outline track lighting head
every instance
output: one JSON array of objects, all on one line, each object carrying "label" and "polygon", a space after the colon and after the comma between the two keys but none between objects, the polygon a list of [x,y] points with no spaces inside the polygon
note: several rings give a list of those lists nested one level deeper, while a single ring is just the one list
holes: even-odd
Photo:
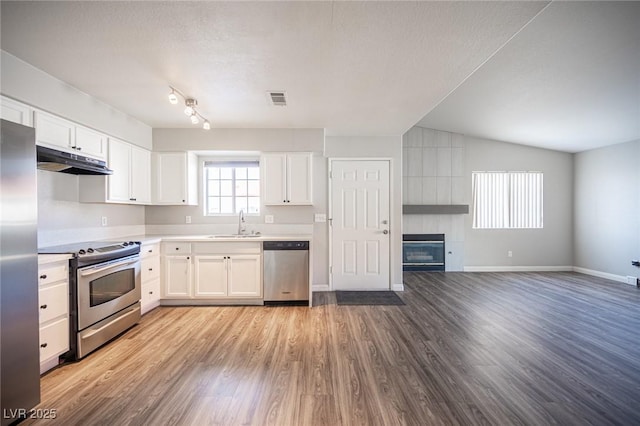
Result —
[{"label": "track lighting head", "polygon": [[178,103],[178,98],[175,93],[175,89],[172,89],[172,90],[168,97],[169,98],[169,102],[174,105]]},{"label": "track lighting head", "polygon": [[188,116],[193,124],[198,124],[203,119],[203,130],[210,130],[210,122],[199,113],[196,109],[198,103],[196,99],[192,98],[188,98],[182,93],[173,87],[170,86],[171,92],[168,96],[170,104],[178,104],[178,99],[177,95],[179,95],[184,99],[185,105],[184,113]]}]

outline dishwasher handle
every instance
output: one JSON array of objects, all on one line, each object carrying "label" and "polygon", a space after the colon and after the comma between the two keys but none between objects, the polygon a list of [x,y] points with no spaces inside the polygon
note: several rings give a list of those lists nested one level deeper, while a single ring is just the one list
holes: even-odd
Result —
[{"label": "dishwasher handle", "polygon": [[309,241],[263,241],[263,251],[284,250],[309,250]]}]

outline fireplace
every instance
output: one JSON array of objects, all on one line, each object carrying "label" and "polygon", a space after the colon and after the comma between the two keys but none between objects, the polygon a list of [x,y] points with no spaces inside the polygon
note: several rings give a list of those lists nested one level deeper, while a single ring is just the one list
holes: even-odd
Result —
[{"label": "fireplace", "polygon": [[445,247],[444,234],[403,234],[403,271],[445,271]]}]

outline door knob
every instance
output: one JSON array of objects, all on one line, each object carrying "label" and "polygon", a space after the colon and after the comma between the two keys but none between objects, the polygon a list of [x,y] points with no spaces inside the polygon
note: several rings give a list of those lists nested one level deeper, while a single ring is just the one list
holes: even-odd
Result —
[{"label": "door knob", "polygon": [[385,229],[384,231],[383,229],[383,234],[386,234],[384,235],[389,234],[389,231]]}]

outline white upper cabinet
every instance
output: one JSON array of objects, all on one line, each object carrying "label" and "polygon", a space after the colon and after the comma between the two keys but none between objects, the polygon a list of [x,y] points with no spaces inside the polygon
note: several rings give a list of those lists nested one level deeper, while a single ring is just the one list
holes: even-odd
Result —
[{"label": "white upper cabinet", "polygon": [[151,204],[150,174],[151,166],[151,152],[144,149],[114,138],[108,138],[108,167],[113,170],[113,174],[106,176],[81,176],[80,183],[80,202],[99,202],[133,204]]},{"label": "white upper cabinet", "polygon": [[312,193],[312,153],[270,153],[262,155],[260,165],[262,172],[262,182],[264,205],[309,205],[313,204]]},{"label": "white upper cabinet", "polygon": [[107,144],[107,137],[106,135],[81,126],[75,126],[75,147],[74,149],[83,155],[102,159],[106,158]]},{"label": "white upper cabinet", "polygon": [[125,202],[134,201],[131,196],[130,184],[131,180],[131,146],[127,143],[114,139],[109,139],[109,145],[108,166],[113,170],[113,174],[107,177],[108,195],[108,201],[117,202]]},{"label": "white upper cabinet", "polygon": [[2,96],[0,97],[1,111],[0,117],[5,120],[28,126],[33,126],[33,119],[32,121],[33,113],[31,107],[25,104],[18,102],[6,97]]},{"label": "white upper cabinet", "polygon": [[198,205],[197,183],[198,171],[198,163],[196,154],[185,152],[164,152],[162,153],[153,153],[153,178],[152,182],[153,190],[153,204],[168,205]]},{"label": "white upper cabinet", "polygon": [[107,146],[107,136],[101,133],[79,125],[65,119],[40,111],[34,111],[37,145],[47,146],[65,151],[90,157],[102,160],[106,160]]},{"label": "white upper cabinet", "polygon": [[151,204],[151,151],[131,145],[131,168],[130,172],[131,184],[131,197],[136,203]]},{"label": "white upper cabinet", "polygon": [[70,152],[75,152],[75,124],[69,121],[53,115],[40,111],[36,111],[34,115],[35,119],[36,135],[36,141],[38,145],[48,146]]}]

